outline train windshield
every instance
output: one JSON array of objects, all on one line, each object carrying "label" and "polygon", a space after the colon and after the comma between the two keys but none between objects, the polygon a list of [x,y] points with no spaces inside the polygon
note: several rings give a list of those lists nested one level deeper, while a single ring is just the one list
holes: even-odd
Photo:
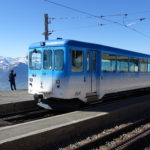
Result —
[{"label": "train windshield", "polygon": [[42,54],[40,50],[36,50],[36,49],[32,51],[31,51],[29,55],[29,65],[30,69],[35,70],[40,70],[42,65]]},{"label": "train windshield", "polygon": [[50,50],[44,50],[44,61],[43,66],[45,70],[51,70],[52,68],[52,51]]},{"label": "train windshield", "polygon": [[[64,51],[61,49],[57,49],[53,50],[49,49],[45,49],[43,52],[43,56],[41,50],[36,50],[36,49],[32,51],[31,51],[29,55],[29,68],[32,70],[40,70],[42,67],[43,65],[43,69],[47,70],[51,70],[53,69],[57,71],[60,71],[64,69]],[[42,61],[43,59],[43,63],[42,65]]]},{"label": "train windshield", "polygon": [[[44,59],[43,68],[46,70],[52,70],[52,68],[57,71],[59,71],[63,70],[64,62],[64,51],[61,49],[57,49],[53,51],[51,50],[44,50]],[[53,68],[52,65],[53,63],[54,65],[54,66]],[[53,59],[54,63],[52,61]]]}]

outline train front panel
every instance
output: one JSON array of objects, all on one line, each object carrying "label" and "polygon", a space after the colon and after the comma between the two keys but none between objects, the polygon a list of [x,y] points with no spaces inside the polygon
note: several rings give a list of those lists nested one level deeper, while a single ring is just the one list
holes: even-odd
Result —
[{"label": "train front panel", "polygon": [[39,48],[31,48],[29,54],[29,70],[28,89],[29,93],[36,95],[40,95],[44,97],[42,98],[59,97],[65,97],[64,92],[61,91],[66,87],[66,84],[67,76],[66,60],[66,56],[65,47],[43,47]]}]

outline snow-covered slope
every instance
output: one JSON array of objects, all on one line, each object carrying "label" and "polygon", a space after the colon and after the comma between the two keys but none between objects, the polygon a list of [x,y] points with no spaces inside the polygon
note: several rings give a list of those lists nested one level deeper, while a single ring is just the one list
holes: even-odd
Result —
[{"label": "snow-covered slope", "polygon": [[21,63],[27,64],[27,59],[24,57],[13,58],[9,57],[4,57],[0,56],[0,69],[4,70],[2,71],[7,71],[14,67],[19,65]]},{"label": "snow-covered slope", "polygon": [[17,89],[26,89],[27,87],[27,75],[28,73],[27,68],[27,64],[28,62],[26,58],[24,57],[13,58],[9,57],[4,57],[0,56],[0,90],[9,90],[10,88],[8,78],[10,71],[10,70],[14,70],[15,71],[17,75],[16,77],[16,81]]}]

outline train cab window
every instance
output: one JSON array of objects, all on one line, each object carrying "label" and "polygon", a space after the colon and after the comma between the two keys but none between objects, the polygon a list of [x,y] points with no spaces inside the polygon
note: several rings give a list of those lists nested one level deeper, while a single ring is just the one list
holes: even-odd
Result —
[{"label": "train cab window", "polygon": [[128,72],[128,57],[124,56],[117,56],[117,71],[122,72]]},{"label": "train cab window", "polygon": [[29,65],[30,69],[35,70],[40,70],[42,65],[42,55],[41,51],[37,50],[34,50],[30,52],[29,57]]},{"label": "train cab window", "polygon": [[52,51],[50,50],[44,50],[44,61],[43,65],[44,69],[49,70],[53,69],[52,68]]},{"label": "train cab window", "polygon": [[107,54],[103,54],[102,57],[102,71],[105,72],[115,72],[116,70],[116,56],[115,55]]},{"label": "train cab window", "polygon": [[150,60],[148,60],[148,72],[150,72]]},{"label": "train cab window", "polygon": [[135,58],[130,58],[129,63],[129,71],[132,72],[138,72],[139,70],[139,59]]},{"label": "train cab window", "polygon": [[144,59],[140,59],[140,72],[147,72],[148,60]]},{"label": "train cab window", "polygon": [[63,70],[64,62],[64,51],[60,49],[61,50],[55,50],[54,53],[54,69],[58,71],[61,70]]},{"label": "train cab window", "polygon": [[83,72],[83,51],[73,50],[72,51],[72,72]]}]

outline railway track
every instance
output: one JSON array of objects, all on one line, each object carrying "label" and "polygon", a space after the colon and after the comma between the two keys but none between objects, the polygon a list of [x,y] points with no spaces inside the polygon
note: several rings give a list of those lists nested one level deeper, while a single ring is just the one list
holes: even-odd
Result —
[{"label": "railway track", "polygon": [[[140,149],[140,150],[144,148],[145,145],[143,144],[142,146],[142,142],[146,143],[145,142],[145,141],[148,142],[147,139],[150,135],[150,129],[146,129],[145,131],[136,135],[128,140],[125,141],[120,144],[118,144],[118,145],[111,148],[108,150],[117,150],[115,149],[120,150],[131,150],[136,149],[136,150]],[[149,144],[148,146],[150,146]]]},{"label": "railway track", "polygon": [[[61,114],[66,113],[67,111],[61,112],[59,111],[46,110],[38,108],[34,108],[36,109],[25,111],[12,113],[8,114],[0,115],[0,127],[11,125],[17,124],[20,123],[26,122],[43,118],[48,117],[50,117]],[[93,107],[99,105],[106,105],[108,104],[117,102],[122,100],[122,99],[124,100],[131,97],[135,97],[140,95],[141,96],[149,93],[141,91],[137,93],[136,91],[133,93],[129,93],[131,94],[126,95],[126,93],[118,94],[117,93],[115,94],[109,95],[103,98],[102,101],[93,103],[89,105],[83,105],[80,110],[85,110],[85,109]]]},{"label": "railway track", "polygon": [[47,110],[41,109],[32,109],[34,110],[20,112],[16,113],[7,114],[2,116],[0,116],[0,127],[11,125],[12,125],[16,124],[30,121],[39,119],[43,118],[50,117],[60,114],[60,111],[59,113],[57,112]]},{"label": "railway track", "polygon": [[[57,149],[61,148],[66,150],[75,149],[100,149],[102,145],[103,147],[107,146],[107,148],[112,148],[116,149],[116,146],[120,144],[121,146],[121,143],[114,142],[113,140],[119,138],[117,137],[122,137],[133,129],[138,128],[142,124],[150,123],[150,119],[145,116],[149,116],[150,112],[145,111],[149,110],[149,106],[150,102],[147,100],[150,96],[144,96],[141,98],[135,98],[135,103],[134,100],[130,99],[126,102],[122,100],[123,101],[117,103],[113,102],[115,104],[105,103],[101,103],[101,106],[96,107],[91,109],[84,110],[82,115],[82,110],[60,116],[34,121],[30,123],[22,123],[16,126],[8,127],[9,131],[5,130],[8,128],[1,128],[1,137],[2,141],[5,139],[9,139],[12,137],[20,135],[20,143],[17,143],[18,139],[15,140],[16,144],[21,145],[25,142],[31,140],[31,136],[33,141],[38,138],[41,143],[40,145],[35,144],[34,146],[39,149],[44,150],[53,149]],[[39,118],[39,114],[45,110],[40,109],[34,111],[18,114],[4,116],[0,116],[4,121],[14,124],[22,122],[30,121],[31,119],[35,120],[36,116]],[[77,145],[72,148],[65,148],[69,145],[70,146],[73,142]],[[99,133],[102,135],[97,137],[92,139],[92,137]],[[85,137],[85,143],[77,144],[82,140],[84,140]],[[12,148],[9,141],[6,146]],[[145,118],[140,121],[136,121],[135,120],[140,118]],[[99,139],[97,146],[96,143],[96,138]],[[100,112],[109,112],[101,115]],[[125,127],[130,126],[130,130]],[[14,134],[10,134],[12,135],[6,134],[10,132]],[[113,145],[112,146],[111,141],[116,144]],[[51,111],[47,112],[53,115]],[[26,149],[30,149],[27,145]],[[132,116],[130,115],[134,115],[134,120]],[[27,132],[34,135],[27,134]],[[22,138],[23,134],[26,136]],[[48,142],[45,138],[50,140]],[[122,106],[125,108],[122,110]],[[54,135],[54,129],[56,129]],[[141,104],[141,99],[143,101]],[[14,131],[15,128],[16,134]],[[124,124],[124,126],[120,125]],[[91,142],[93,145],[91,146]],[[100,145],[99,140],[101,143]]]},{"label": "railway track", "polygon": [[[65,112],[60,111],[56,111],[41,109],[37,107],[38,108],[31,109],[33,110],[22,111],[11,113],[0,115],[0,127],[11,125],[18,124],[18,123],[22,123],[30,121],[39,119],[47,117],[50,117],[61,114],[68,112],[71,112],[69,111],[63,111]],[[102,103],[100,102],[95,103],[90,105],[85,105],[81,107],[81,110],[87,109],[88,108],[93,107],[97,105],[101,105]],[[111,102],[107,101],[109,102],[104,102],[107,103],[102,105],[105,105]]]},{"label": "railway track", "polygon": [[[125,126],[115,130],[113,128],[110,132],[103,136],[98,137],[97,139],[91,140],[89,138],[84,141],[80,142],[85,144],[78,145],[73,148],[67,147],[74,150],[95,150],[93,149],[100,150],[121,150],[129,150],[136,149],[138,150],[139,146],[144,146],[141,144],[141,140],[142,142],[144,138],[150,137],[150,116],[149,116],[134,122],[135,123],[130,123],[125,125]],[[149,139],[150,141],[150,138]],[[149,144],[149,141],[148,142]],[[144,142],[143,143],[144,145]]]}]

